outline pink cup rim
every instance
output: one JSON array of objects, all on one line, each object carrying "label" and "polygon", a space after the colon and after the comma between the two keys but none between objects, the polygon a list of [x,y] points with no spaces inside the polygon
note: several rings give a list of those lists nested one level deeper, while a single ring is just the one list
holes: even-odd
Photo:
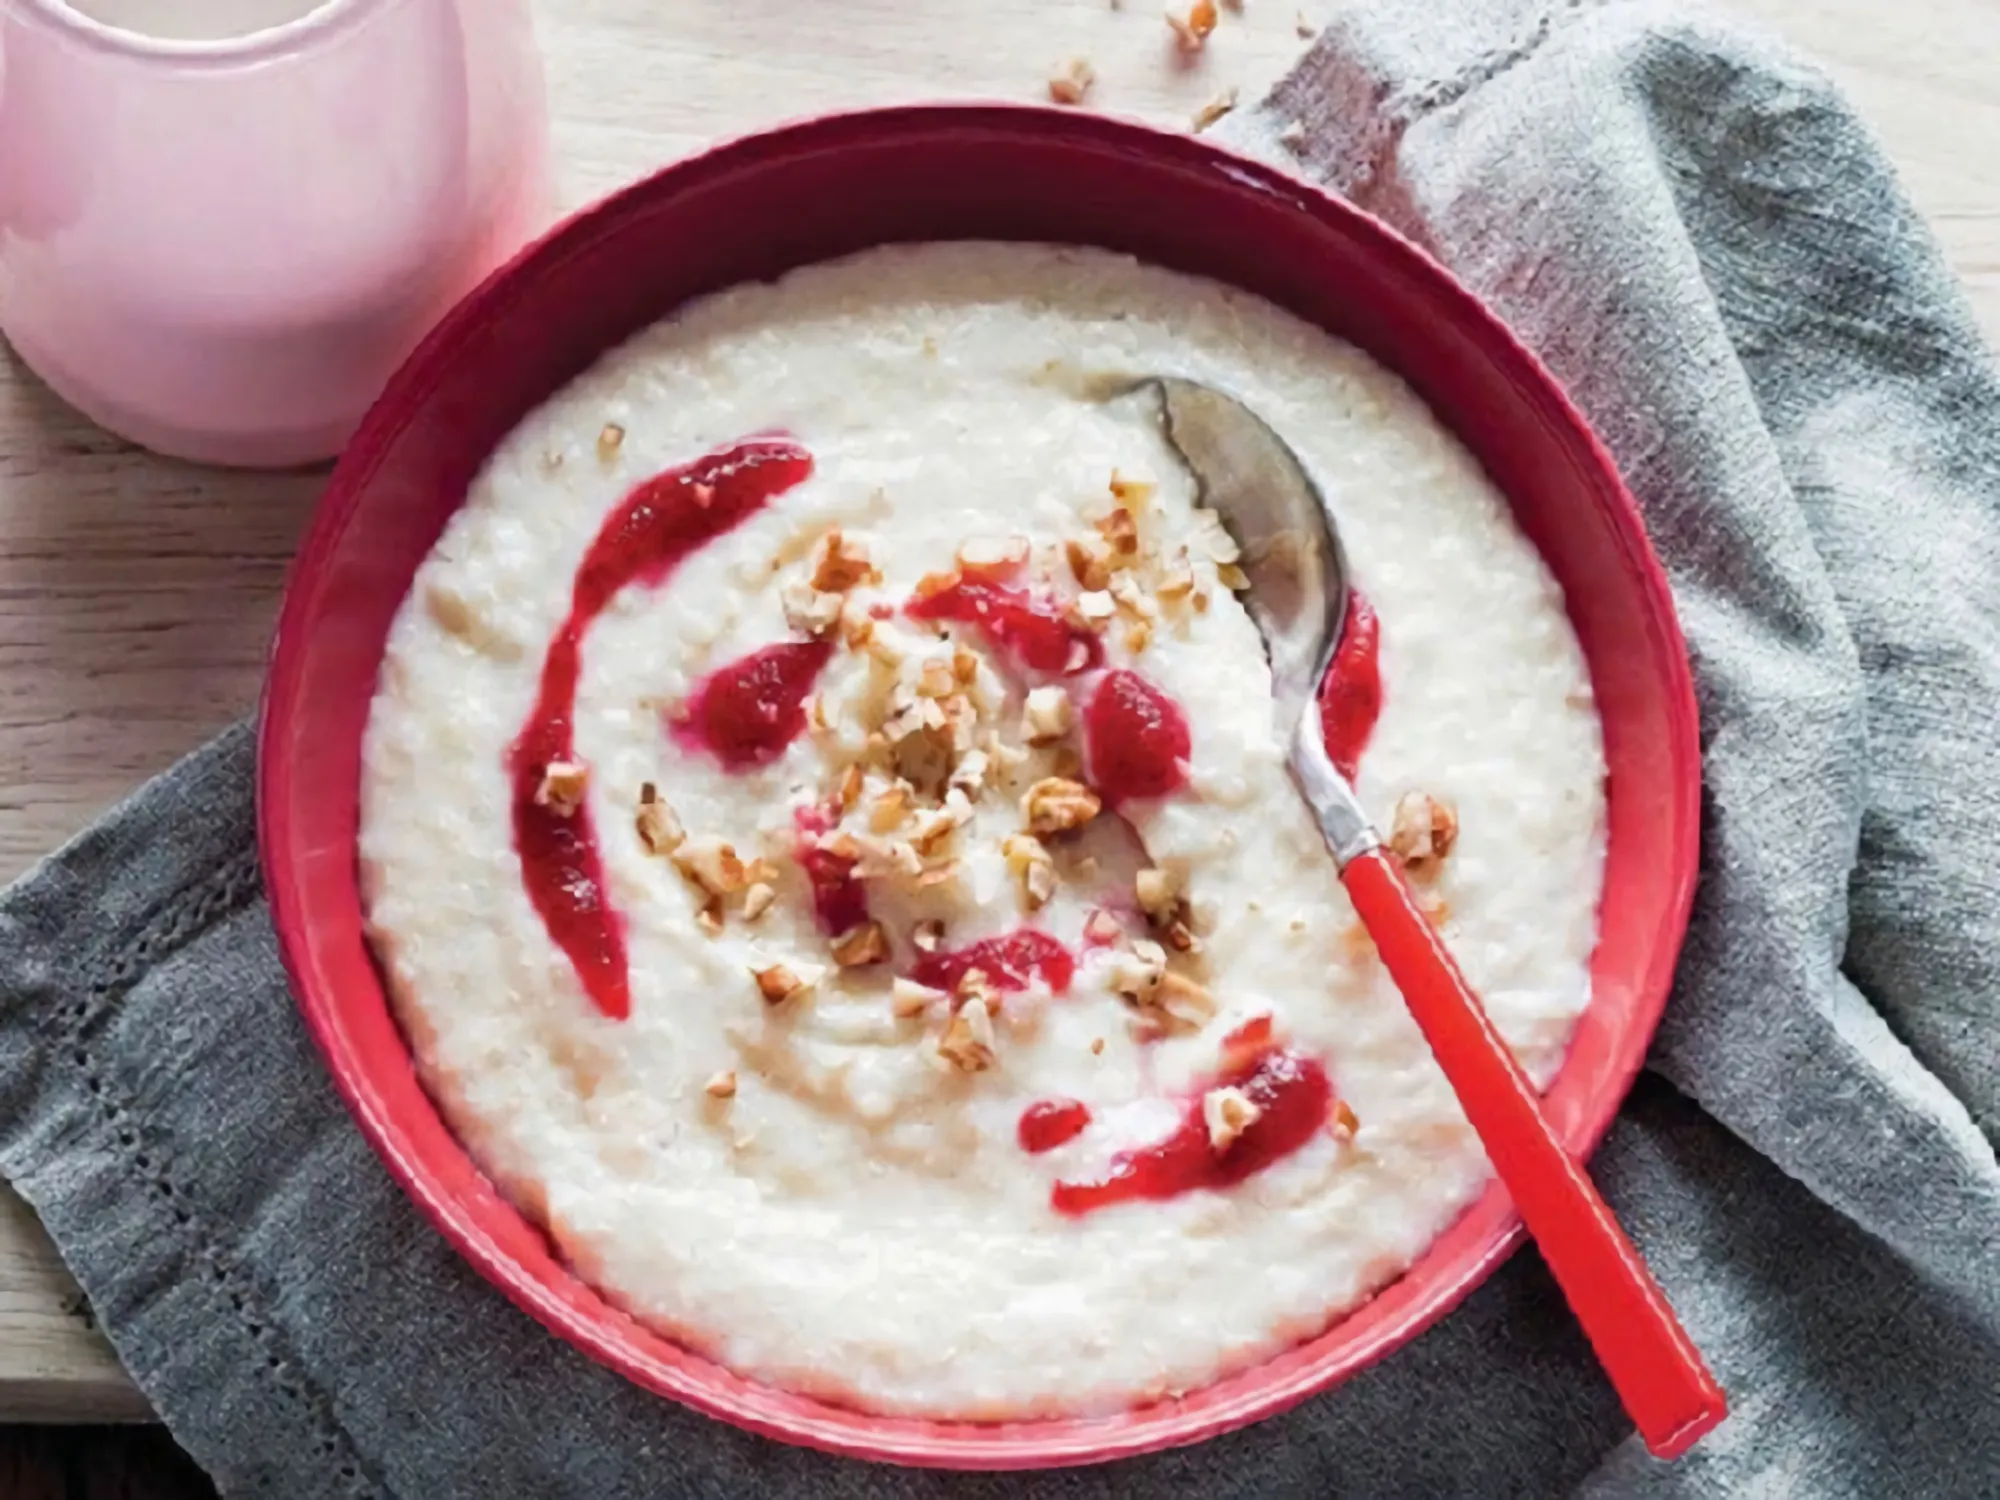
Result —
[{"label": "pink cup rim", "polygon": [[292,57],[365,21],[374,12],[403,5],[409,0],[321,0],[312,10],[292,20],[227,37],[210,39],[178,39],[159,37],[92,18],[67,0],[19,0],[25,20],[97,51],[138,62],[168,65],[178,70],[234,67]]}]

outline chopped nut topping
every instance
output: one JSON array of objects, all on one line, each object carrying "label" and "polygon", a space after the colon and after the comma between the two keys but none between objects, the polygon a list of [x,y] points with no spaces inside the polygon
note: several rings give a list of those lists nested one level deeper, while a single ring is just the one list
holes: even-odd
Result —
[{"label": "chopped nut topping", "polygon": [[1108,944],[1117,940],[1123,934],[1123,929],[1117,918],[1099,907],[1090,913],[1084,925],[1084,936],[1097,944]]},{"label": "chopped nut topping", "polygon": [[832,943],[832,956],[840,967],[861,967],[884,961],[890,957],[890,949],[885,931],[879,922],[870,920],[843,933]]},{"label": "chopped nut topping", "polygon": [[1126,999],[1141,1003],[1150,1003],[1156,994],[1166,971],[1167,955],[1160,945],[1149,940],[1134,940],[1129,951],[1116,955],[1109,977],[1111,988]]},{"label": "chopped nut topping", "polygon": [[1121,572],[1113,575],[1107,590],[1117,605],[1144,620],[1155,618],[1158,613],[1157,605],[1135,578],[1128,572]]},{"label": "chopped nut topping", "polygon": [[1250,580],[1241,567],[1233,563],[1218,563],[1216,570],[1217,580],[1230,590],[1240,592],[1248,590],[1250,586]]},{"label": "chopped nut topping", "polygon": [[724,928],[724,916],[722,898],[718,896],[712,896],[697,910],[696,923],[708,937],[719,936]]},{"label": "chopped nut topping", "polygon": [[978,711],[964,694],[954,694],[941,701],[948,733],[948,741],[953,752],[961,755],[970,752],[978,723]]},{"label": "chopped nut topping", "polygon": [[1454,846],[1458,833],[1458,822],[1455,812],[1449,804],[1421,792],[1411,792],[1400,798],[1394,809],[1389,847],[1410,874],[1421,878],[1434,875]]},{"label": "chopped nut topping", "polygon": [[1045,846],[1034,836],[1015,833],[1004,840],[1002,847],[1010,869],[1020,878],[1028,911],[1038,910],[1052,898],[1057,886],[1057,876],[1053,860]]},{"label": "chopped nut topping", "polygon": [[1159,599],[1176,602],[1192,593],[1195,583],[1191,565],[1183,549],[1171,563],[1164,566],[1155,587],[1155,594]]},{"label": "chopped nut topping", "polygon": [[953,674],[957,682],[964,686],[970,686],[977,680],[980,662],[974,653],[962,646],[956,646],[954,650],[952,661]]},{"label": "chopped nut topping", "polygon": [[992,766],[998,769],[1003,776],[1022,766],[1028,758],[1028,752],[1024,748],[1007,744],[1001,740],[997,733],[990,733],[985,742],[985,752],[989,757]]},{"label": "chopped nut topping", "polygon": [[561,817],[572,817],[582,805],[589,776],[588,768],[580,763],[569,761],[551,761],[546,766],[534,799],[537,805],[546,807]]},{"label": "chopped nut topping", "polygon": [[879,581],[879,574],[872,564],[866,546],[845,538],[837,526],[827,533],[816,556],[811,582],[814,589],[839,595],[858,585]]},{"label": "chopped nut topping", "polygon": [[787,623],[793,629],[814,638],[829,634],[841,620],[844,603],[841,594],[822,592],[802,582],[795,581],[783,590],[781,597]]},{"label": "chopped nut topping", "polygon": [[960,568],[966,572],[989,575],[1010,574],[1025,564],[1030,556],[1031,544],[1026,536],[1015,535],[1003,538],[976,538],[966,541],[959,547],[956,556]]},{"label": "chopped nut topping", "polygon": [[1090,64],[1082,58],[1070,58],[1057,67],[1048,80],[1048,92],[1053,102],[1064,105],[1078,105],[1082,103],[1095,80],[1095,74]]},{"label": "chopped nut topping", "polygon": [[1071,572],[1079,586],[1086,590],[1102,590],[1108,582],[1111,565],[1111,547],[1102,537],[1073,537],[1065,542],[1065,554]]},{"label": "chopped nut topping", "polygon": [[991,1018],[985,1000],[977,998],[970,1000],[953,1015],[937,1047],[938,1054],[961,1072],[978,1072],[992,1066],[996,1059]]},{"label": "chopped nut topping", "polygon": [[945,930],[945,925],[941,920],[929,919],[917,923],[912,930],[912,942],[919,952],[928,953],[936,952],[941,945]]},{"label": "chopped nut topping", "polygon": [[713,1075],[704,1086],[705,1093],[711,1097],[719,1099],[733,1098],[737,1091],[737,1079],[734,1070],[724,1070]]},{"label": "chopped nut topping", "polygon": [[1174,34],[1178,47],[1186,54],[1200,53],[1217,24],[1218,16],[1215,0],[1194,0],[1184,15],[1173,11],[1167,12],[1165,19]]},{"label": "chopped nut topping", "polygon": [[1295,34],[1299,39],[1308,40],[1314,37],[1317,33],[1317,29],[1307,18],[1303,10],[1295,13],[1294,28]]},{"label": "chopped nut topping", "polygon": [[1262,1109],[1240,1089],[1233,1087],[1220,1087],[1208,1091],[1203,1098],[1203,1116],[1212,1149],[1219,1154],[1227,1151],[1262,1114]]},{"label": "chopped nut topping", "polygon": [[1344,1144],[1353,1140],[1360,1127],[1358,1117],[1346,1101],[1337,1099],[1329,1110],[1328,1128],[1333,1137]]},{"label": "chopped nut topping", "polygon": [[955,587],[962,581],[962,574],[956,569],[926,573],[920,578],[912,591],[912,597],[918,600],[926,599]]},{"label": "chopped nut topping", "polygon": [[850,763],[844,770],[837,794],[843,809],[852,808],[860,796],[865,784],[865,777],[860,764]]},{"label": "chopped nut topping", "polygon": [[921,662],[916,689],[919,695],[932,698],[943,698],[952,694],[958,686],[958,680],[950,660],[940,657],[930,657]]},{"label": "chopped nut topping", "polygon": [[1091,1054],[1097,1056],[1102,1054],[1105,1046],[1105,1039],[1102,1037],[1097,1037],[1092,1040],[1090,1047]]},{"label": "chopped nut topping", "polygon": [[761,917],[774,903],[776,896],[775,888],[769,883],[759,881],[749,884],[744,893],[742,914],[747,921],[754,921]]},{"label": "chopped nut topping", "polygon": [[1231,87],[1211,98],[1196,112],[1191,121],[1191,129],[1198,134],[1235,109],[1238,99],[1238,89]]},{"label": "chopped nut topping", "polygon": [[1239,561],[1241,556],[1240,547],[1219,516],[1213,510],[1201,510],[1196,513],[1197,523],[1204,533],[1206,550],[1211,560],[1219,564]]},{"label": "chopped nut topping", "polygon": [[973,813],[972,805],[961,790],[950,788],[942,806],[919,815],[911,842],[922,855],[929,856],[952,834],[971,820]]},{"label": "chopped nut topping", "polygon": [[1185,919],[1177,918],[1167,924],[1164,933],[1165,944],[1174,951],[1184,954],[1194,954],[1201,951],[1201,942]]},{"label": "chopped nut topping", "polygon": [[1156,923],[1163,924],[1171,921],[1179,914],[1182,886],[1179,877],[1169,870],[1158,868],[1149,868],[1138,871],[1135,877],[1135,894],[1142,911]]},{"label": "chopped nut topping", "polygon": [[956,880],[959,874],[959,863],[955,860],[949,860],[925,869],[921,875],[917,877],[914,883],[918,889],[930,888],[950,883]]},{"label": "chopped nut topping", "polygon": [[812,988],[824,972],[816,965],[792,966],[780,963],[751,971],[760,994],[765,1001],[773,1005],[783,1003]]},{"label": "chopped nut topping", "polygon": [[1037,834],[1059,833],[1083,827],[1098,815],[1102,805],[1098,795],[1079,782],[1061,777],[1048,777],[1034,783],[1023,796],[1022,809],[1030,830]]},{"label": "chopped nut topping", "polygon": [[960,757],[950,774],[948,785],[950,790],[960,792],[970,800],[981,796],[991,764],[989,755],[983,750],[974,749],[966,752]]},{"label": "chopped nut topping", "polygon": [[1139,549],[1139,538],[1136,519],[1132,511],[1121,503],[1094,523],[1113,555],[1129,558],[1135,556]]},{"label": "chopped nut topping", "polygon": [[1196,1028],[1214,1014],[1215,1002],[1209,992],[1200,984],[1181,973],[1169,970],[1163,974],[1154,996],[1155,1004],[1181,1026]]},{"label": "chopped nut topping", "polygon": [[1124,642],[1127,650],[1136,655],[1146,650],[1151,642],[1153,633],[1152,626],[1143,619],[1129,625],[1124,634]]},{"label": "chopped nut topping", "polygon": [[1158,489],[1156,483],[1149,479],[1127,475],[1120,471],[1114,470],[1109,483],[1110,492],[1121,506],[1133,511],[1143,508],[1153,497]]},{"label": "chopped nut topping", "polygon": [[867,609],[851,602],[844,605],[841,620],[842,639],[845,645],[850,651],[858,651],[868,646],[874,636],[876,621]]},{"label": "chopped nut topping", "polygon": [[616,455],[623,443],[626,433],[622,425],[614,422],[605,424],[598,435],[596,445],[598,456],[600,460],[608,463]]},{"label": "chopped nut topping", "polygon": [[859,840],[861,853],[851,872],[858,880],[913,878],[923,873],[924,863],[914,846],[906,840]]},{"label": "chopped nut topping", "polygon": [[1067,693],[1060,687],[1050,685],[1032,688],[1026,696],[1024,708],[1023,737],[1029,745],[1046,745],[1058,741],[1069,733],[1073,722],[1073,705]]},{"label": "chopped nut topping", "polygon": [[1076,597],[1071,606],[1079,622],[1087,629],[1098,629],[1115,617],[1117,610],[1116,602],[1111,594],[1102,590],[1087,590]]},{"label": "chopped nut topping", "polygon": [[935,1003],[947,1000],[946,992],[898,976],[891,984],[891,1008],[894,1015],[901,1019],[910,1019],[924,1014]]},{"label": "chopped nut topping", "polygon": [[636,831],[650,854],[667,855],[673,853],[685,840],[685,832],[672,807],[659,798],[655,784],[649,781],[642,784],[635,821]]},{"label": "chopped nut topping", "polygon": [[747,882],[745,867],[731,844],[717,837],[709,836],[685,841],[674,850],[672,857],[680,872],[711,896],[725,896],[742,890]]},{"label": "chopped nut topping", "polygon": [[906,819],[912,806],[913,790],[906,781],[898,780],[890,784],[875,800],[869,811],[869,827],[874,833],[885,834],[897,829]]},{"label": "chopped nut topping", "polygon": [[947,718],[944,710],[936,699],[919,697],[897,709],[882,727],[882,732],[889,742],[897,743],[946,728]]}]

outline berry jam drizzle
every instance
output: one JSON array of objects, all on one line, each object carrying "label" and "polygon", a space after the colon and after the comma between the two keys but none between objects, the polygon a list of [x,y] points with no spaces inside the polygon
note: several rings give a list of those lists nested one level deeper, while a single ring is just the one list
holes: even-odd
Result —
[{"label": "berry jam drizzle", "polygon": [[1089,1108],[1079,1100],[1052,1098],[1031,1103],[1021,1114],[1017,1128],[1017,1139],[1022,1149],[1031,1154],[1045,1153],[1073,1139],[1089,1125],[1092,1117]]},{"label": "berry jam drizzle", "polygon": [[1359,590],[1350,587],[1340,643],[1319,693],[1324,738],[1330,761],[1346,780],[1352,781],[1381,711],[1382,687],[1379,666],[1379,621],[1375,611]]},{"label": "berry jam drizzle", "polygon": [[806,727],[805,699],[833,650],[829,640],[784,642],[760,649],[722,667],[707,676],[671,724],[672,733],[683,742],[714,755],[728,770],[745,770],[774,760]]},{"label": "berry jam drizzle", "polygon": [[[1228,1188],[1301,1148],[1326,1124],[1334,1093],[1322,1065],[1298,1052],[1266,1048],[1229,1066],[1207,1086],[1184,1100],[1181,1123],[1169,1136],[1154,1145],[1116,1154],[1106,1177],[1091,1183],[1058,1182],[1052,1190],[1051,1205],[1059,1213],[1075,1216],[1122,1202],[1169,1199],[1195,1190]],[[1224,1151],[1212,1147],[1201,1102],[1208,1087],[1235,1086],[1262,1112]]]},{"label": "berry jam drizzle", "polygon": [[1026,988],[1038,975],[1053,993],[1065,993],[1074,977],[1075,960],[1065,945],[1042,931],[1025,929],[981,940],[959,949],[922,955],[910,974],[917,983],[948,991],[954,989],[965,974],[976,968],[997,991],[1016,991]]},{"label": "berry jam drizzle", "polygon": [[1052,603],[984,578],[962,577],[943,588],[911,601],[905,611],[912,619],[951,620],[976,625],[1013,658],[1018,668],[1053,674],[1072,673],[1089,669],[1102,662],[1102,645],[1095,634],[1072,627]]},{"label": "berry jam drizzle", "polygon": [[647,480],[632,491],[601,527],[573,581],[570,609],[544,657],[535,706],[506,757],[512,781],[512,830],[527,892],[552,939],[570,960],[590,998],[607,1017],[625,1019],[630,999],[622,923],[608,904],[594,825],[586,805],[565,816],[535,800],[548,763],[574,759],[572,720],[584,639],[591,624],[622,588],[633,583],[657,586],[684,559],[811,474],[812,457],[796,444],[782,438],[760,438],[718,451]]},{"label": "berry jam drizzle", "polygon": [[865,887],[852,873],[856,862],[818,846],[817,839],[837,827],[841,818],[838,804],[800,808],[793,817],[799,834],[794,856],[807,877],[817,922],[824,933],[835,937],[865,923],[870,918]]},{"label": "berry jam drizzle", "polygon": [[1120,668],[1107,673],[1096,686],[1084,711],[1084,736],[1089,780],[1113,807],[1129,800],[1164,797],[1185,784],[1191,740],[1187,718],[1174,701],[1137,672]]}]

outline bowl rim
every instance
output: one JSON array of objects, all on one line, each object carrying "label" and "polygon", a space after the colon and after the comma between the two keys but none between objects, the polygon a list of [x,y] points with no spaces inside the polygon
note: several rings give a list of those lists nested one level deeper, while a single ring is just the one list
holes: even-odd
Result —
[{"label": "bowl rim", "polygon": [[[336,462],[286,579],[257,726],[257,846],[280,955],[297,1004],[353,1119],[406,1195],[485,1280],[554,1335],[643,1388],[751,1433],[845,1457],[958,1470],[1029,1469],[1101,1463],[1196,1443],[1281,1412],[1330,1388],[1426,1331],[1474,1290],[1524,1241],[1524,1228],[1496,1180],[1462,1212],[1492,1219],[1481,1249],[1413,1298],[1402,1321],[1332,1357],[1284,1371],[1277,1366],[1313,1339],[1218,1377],[1218,1382],[1269,1372],[1233,1400],[1190,1413],[1172,1402],[1132,1408],[1111,1418],[1067,1417],[981,1422],[882,1416],[762,1383],[659,1333],[676,1357],[665,1363],[645,1357],[617,1331],[633,1321],[604,1300],[610,1315],[587,1316],[526,1271],[399,1145],[393,1117],[337,1023],[339,1007],[309,984],[300,934],[310,919],[294,867],[298,846],[290,825],[291,776],[279,741],[303,687],[301,638],[325,585],[327,565],[374,475],[452,362],[463,334],[506,312],[513,277],[534,263],[564,261],[588,244],[596,226],[718,173],[908,131],[979,130],[1044,138],[1063,134],[1110,151],[1140,152],[1173,167],[1217,170],[1295,211],[1344,221],[1343,230],[1412,273],[1483,336],[1543,409],[1564,424],[1596,470],[1662,663],[1675,798],[1670,878],[1660,912],[1660,934],[1617,1041],[1601,1068],[1597,1102],[1559,1131],[1578,1158],[1587,1161],[1627,1097],[1668,1001],[1697,879],[1700,818],[1699,721],[1691,666],[1667,577],[1617,464],[1560,383],[1492,310],[1424,249],[1367,211],[1314,183],[1212,141],[1125,119],[1013,102],[930,102],[844,110],[804,117],[727,139],[657,169],[563,218],[488,276],[440,319],[391,377]],[[1314,1337],[1332,1333],[1366,1298]]]}]

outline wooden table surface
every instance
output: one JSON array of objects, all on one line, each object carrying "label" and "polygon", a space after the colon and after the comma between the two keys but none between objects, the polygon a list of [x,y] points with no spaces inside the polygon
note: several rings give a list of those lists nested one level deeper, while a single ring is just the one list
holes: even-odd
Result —
[{"label": "wooden table surface", "polygon": [[[253,706],[277,592],[322,478],[223,474],[153,458],[91,428],[0,352],[0,819],[0,880],[17,874],[117,798]],[[825,109],[946,96],[1040,99],[1052,64],[1074,54],[1091,60],[1099,77],[1091,105],[1180,126],[1209,98],[1234,85],[1252,99],[1299,49],[1292,0],[1253,0],[1224,22],[1197,66],[1177,65],[1155,0],[1024,0],[981,6],[954,0],[678,0],[537,0],[566,206],[578,204],[719,136]],[[2000,339],[2000,4],[1985,0],[1730,0],[1725,7],[1773,28],[1825,62],[1876,127],[1971,293],[1989,335]],[[0,1421],[143,1419],[148,1409],[116,1364],[29,1210],[0,1186]]]}]

